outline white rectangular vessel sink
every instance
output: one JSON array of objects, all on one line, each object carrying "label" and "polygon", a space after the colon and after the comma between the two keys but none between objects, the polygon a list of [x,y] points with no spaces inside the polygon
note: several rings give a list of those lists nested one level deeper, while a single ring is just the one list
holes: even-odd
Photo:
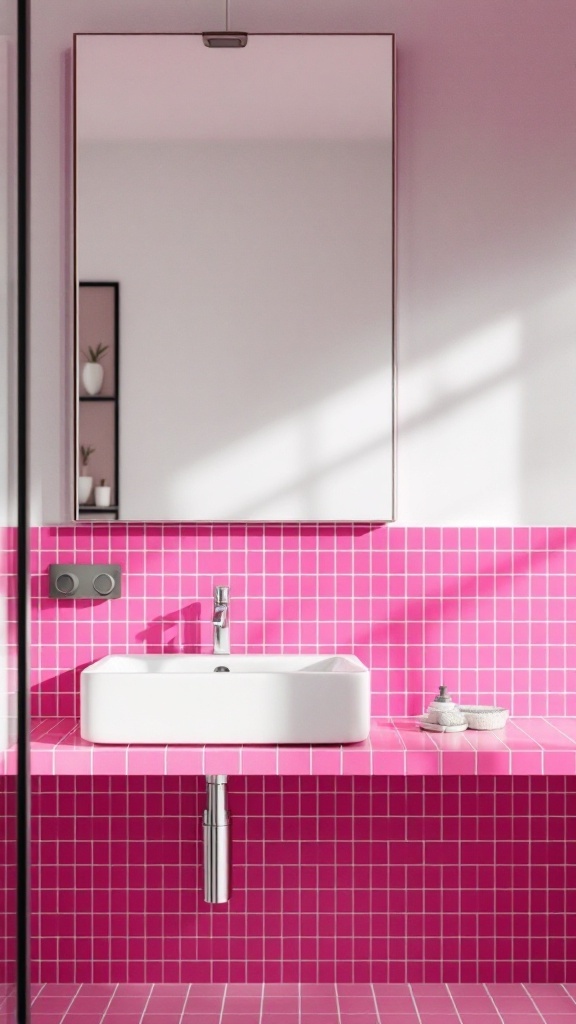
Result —
[{"label": "white rectangular vessel sink", "polygon": [[95,743],[195,744],[312,744],[357,742],[368,737],[370,726],[370,671],[353,655],[111,655],[96,662],[81,672],[81,736]]}]

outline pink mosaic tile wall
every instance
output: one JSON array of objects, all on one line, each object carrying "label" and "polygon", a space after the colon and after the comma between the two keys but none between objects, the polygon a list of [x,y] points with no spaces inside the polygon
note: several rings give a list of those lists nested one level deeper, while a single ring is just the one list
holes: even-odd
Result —
[{"label": "pink mosaic tile wall", "polygon": [[[420,714],[442,680],[462,702],[501,702],[517,715],[576,715],[576,528],[412,528],[351,525],[81,525],[33,530],[33,713],[45,716],[77,716],[79,674],[83,666],[111,652],[211,651],[212,588],[215,583],[230,583],[233,652],[355,652],[372,670],[373,716]],[[53,601],[48,598],[48,566],[52,561],[118,561],[124,569],[124,598],[113,602]]]},{"label": "pink mosaic tile wall", "polygon": [[15,981],[16,890],[16,781],[13,777],[0,777],[0,1023],[11,1019],[12,1004],[9,996]]},{"label": "pink mosaic tile wall", "polygon": [[4,749],[14,741],[16,736],[17,650],[17,544],[18,536],[17,529],[12,526],[0,526],[0,717],[0,749]]},{"label": "pink mosaic tile wall", "polygon": [[[231,778],[230,785],[234,827],[234,895],[229,907],[207,908],[201,900],[199,830],[204,784],[199,778],[41,778],[34,779],[34,843],[35,957],[37,979],[50,982],[445,981],[574,981],[576,958],[575,778]],[[374,716],[419,714],[442,680],[463,702],[500,701],[518,715],[576,715],[576,528],[418,528],[350,526],[82,525],[33,530],[33,712],[43,716],[78,716],[78,675],[83,666],[110,652],[210,651],[213,584],[228,583],[232,589],[232,650],[238,652],[354,652],[371,667]],[[55,602],[48,599],[47,570],[51,561],[118,561],[123,567],[124,598],[113,602]]]},{"label": "pink mosaic tile wall", "polygon": [[33,778],[33,954],[35,979],[45,982],[513,982],[576,982],[576,777],[472,778],[260,777],[230,778],[230,804],[233,817],[233,895],[229,905],[208,908],[201,896],[200,825],[205,780],[197,777]]}]

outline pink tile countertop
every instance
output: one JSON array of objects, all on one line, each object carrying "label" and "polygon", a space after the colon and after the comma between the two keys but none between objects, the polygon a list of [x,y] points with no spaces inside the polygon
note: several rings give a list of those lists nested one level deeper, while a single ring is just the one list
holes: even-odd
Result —
[{"label": "pink tile countertop", "polygon": [[[504,729],[494,732],[467,731],[459,734],[438,734],[419,731],[414,719],[374,719],[369,739],[361,743],[343,746],[266,747],[248,746],[108,746],[92,744],[81,739],[77,719],[51,718],[33,720],[31,735],[31,771],[33,775],[184,775],[213,774],[246,775],[570,775],[576,774],[576,718],[516,718],[508,721]],[[15,772],[15,750],[9,750],[2,757],[1,770],[5,775]]]}]

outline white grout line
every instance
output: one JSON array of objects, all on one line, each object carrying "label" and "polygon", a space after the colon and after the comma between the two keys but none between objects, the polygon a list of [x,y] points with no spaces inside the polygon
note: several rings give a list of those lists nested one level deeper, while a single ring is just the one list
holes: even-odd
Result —
[{"label": "white grout line", "polygon": [[263,1015],[264,999],[265,986],[263,982],[262,984],[261,997],[261,1002],[259,1016],[259,1024],[262,1024]]},{"label": "white grout line", "polygon": [[152,984],[143,1010],[141,1015],[139,1024],[143,1024],[144,1019],[154,988],[154,984]]},{"label": "white grout line", "polygon": [[342,1018],[340,1008],[339,999],[338,986],[336,982],[334,986],[336,998],[337,1011],[338,1019],[338,1024],[342,1024]]},{"label": "white grout line", "polygon": [[[573,752],[576,748],[576,742],[573,737],[566,733],[554,723],[550,722],[546,716],[543,716],[542,719],[548,726],[556,731],[564,738],[570,741],[570,747],[568,748],[568,752]],[[568,716],[558,716],[561,717],[570,717]]]},{"label": "white grout line", "polygon": [[224,990],[222,998],[222,1002],[219,1020],[219,1024],[222,1024],[222,1020],[224,1011],[224,1007],[227,994],[228,984],[227,982],[224,987]]},{"label": "white grout line", "polygon": [[459,1024],[462,1024],[462,1018],[458,1006],[457,1006],[452,993],[449,985],[447,983],[446,988],[449,996],[451,1000],[458,1018]]},{"label": "white grout line", "polygon": [[77,989],[68,1006],[62,1015],[62,1022],[64,1021],[81,989],[81,985],[78,985]]},{"label": "white grout line", "polygon": [[46,983],[43,983],[38,991],[33,997],[31,1001],[32,1005],[38,997],[43,991],[46,987]]},{"label": "white grout line", "polygon": [[182,1024],[182,1020],[186,1009],[187,1003],[189,999],[192,986],[193,985],[189,984],[184,1001],[181,1015],[180,1016],[178,1024]]},{"label": "white grout line", "polygon": [[117,983],[103,1012],[101,1018],[100,1024],[104,1024],[105,1018],[107,1014],[113,999],[117,992],[120,985]]},{"label": "white grout line", "polygon": [[370,987],[374,1003],[375,1011],[377,1019],[377,1024],[382,1024],[377,1002],[374,990],[374,986],[373,983],[370,983]]},{"label": "white grout line", "polygon": [[302,1018],[302,991],[301,993],[302,983],[298,981],[298,1024],[301,1024]]},{"label": "white grout line", "polygon": [[422,1024],[422,1020],[418,1006],[416,1000],[411,984],[408,984],[408,987],[413,1004],[418,1020],[419,1024]]},{"label": "white grout line", "polygon": [[576,1006],[576,1000],[566,988],[566,986],[563,982],[560,987],[563,989],[566,994],[575,1004]]},{"label": "white grout line", "polygon": [[504,1024],[504,1019],[501,1014],[499,1009],[491,993],[488,989],[487,985],[484,982],[483,987],[486,993],[491,1001],[498,1016],[502,1024]]},{"label": "white grout line", "polygon": [[546,1020],[544,1016],[536,1004],[531,994],[527,990],[525,984],[522,984],[521,987],[528,996],[540,1018],[546,1024]]},{"label": "white grout line", "polygon": [[[522,727],[519,723],[518,719],[514,719],[513,723],[519,732],[523,733],[542,753],[546,750],[546,747],[544,746],[524,729]],[[543,716],[530,716],[538,719]],[[526,752],[538,752],[531,749]]]},{"label": "white grout line", "polygon": [[[54,745],[54,750],[58,747],[77,732],[78,728],[78,723],[74,719],[74,724],[60,737]],[[61,720],[64,723],[64,719],[59,719],[59,725]]]}]

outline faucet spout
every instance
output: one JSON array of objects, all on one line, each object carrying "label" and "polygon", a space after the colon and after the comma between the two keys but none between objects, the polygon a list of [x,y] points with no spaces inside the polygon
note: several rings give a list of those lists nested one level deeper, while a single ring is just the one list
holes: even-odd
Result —
[{"label": "faucet spout", "polygon": [[214,654],[224,654],[226,655],[230,653],[230,632],[229,609],[229,587],[219,586],[214,587],[214,600],[213,617],[212,621],[214,634],[214,643],[213,648]]}]

